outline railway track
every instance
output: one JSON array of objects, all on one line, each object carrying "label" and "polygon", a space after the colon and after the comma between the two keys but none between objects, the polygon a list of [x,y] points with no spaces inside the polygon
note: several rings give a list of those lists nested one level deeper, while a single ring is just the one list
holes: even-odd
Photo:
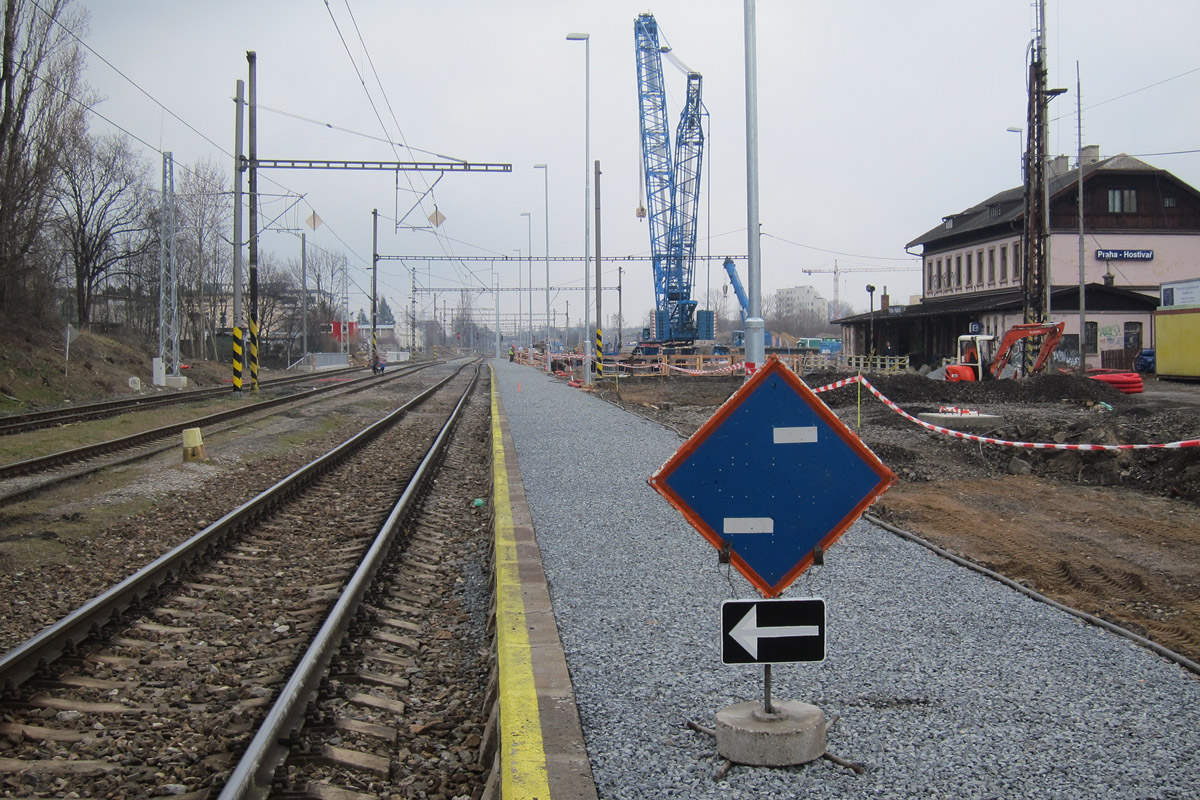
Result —
[{"label": "railway track", "polygon": [[100,470],[146,458],[178,446],[177,436],[186,428],[203,428],[209,433],[219,430],[221,425],[253,415],[276,412],[282,408],[294,408],[334,394],[356,392],[406,377],[435,363],[425,364],[399,369],[381,376],[370,375],[246,405],[178,423],[173,423],[126,436],[47,454],[0,466],[0,506],[22,499],[69,481],[75,480]]},{"label": "railway track", "polygon": [[[109,417],[132,411],[144,410],[231,396],[231,387],[224,386],[204,389],[198,389],[159,395],[148,395],[52,409],[0,416],[0,436],[22,433],[43,428]],[[299,385],[309,385],[316,380],[324,380],[344,377],[349,374],[360,372],[365,368],[356,367],[320,373],[320,378],[314,372],[268,380],[260,381],[260,390],[271,390]]]},{"label": "railway track", "polygon": [[[271,780],[280,740],[307,738],[294,732],[348,629],[356,642],[366,620],[387,619],[399,643],[372,637],[370,648],[409,648],[390,661],[420,657],[427,619],[394,624],[410,609],[426,608],[447,598],[427,594],[424,606],[402,583],[371,589],[375,575],[428,585],[444,560],[463,559],[462,545],[442,534],[448,513],[486,529],[486,511],[459,497],[430,523],[406,523],[476,382],[461,371],[193,536],[186,542],[0,658],[0,677],[9,691],[0,708],[0,731],[11,745],[0,754],[0,784],[8,794],[27,795],[261,797]],[[355,669],[392,713],[405,702],[387,694],[426,680],[420,673],[380,679],[381,669]],[[342,685],[349,657],[369,648],[349,644],[325,689]],[[488,483],[465,461],[450,470]],[[249,743],[266,741],[266,748],[247,751],[251,762],[237,763]],[[393,545],[410,547],[407,554],[385,561]]]}]

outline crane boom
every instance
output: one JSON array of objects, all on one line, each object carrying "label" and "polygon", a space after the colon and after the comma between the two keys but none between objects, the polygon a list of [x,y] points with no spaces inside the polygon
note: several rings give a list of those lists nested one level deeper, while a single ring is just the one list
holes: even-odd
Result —
[{"label": "crane boom", "polygon": [[743,327],[749,309],[749,302],[747,294],[741,282],[737,273],[734,261],[727,256],[723,264],[726,270],[739,303]]},{"label": "crane boom", "polygon": [[880,272],[911,271],[920,269],[919,265],[904,267],[879,267],[851,268],[847,269],[839,267],[836,259],[832,269],[817,268],[813,269],[802,269],[802,273],[810,275],[820,273],[832,273],[834,277],[834,299],[833,314],[841,314],[840,293],[840,274],[847,272]]},{"label": "crane boom", "polygon": [[[696,225],[704,138],[701,123],[701,74],[688,72],[686,101],[677,127],[675,152],[672,160],[657,22],[652,14],[644,13],[635,19],[635,34],[643,163],[656,303],[654,340],[665,343],[690,343],[698,337],[696,303],[692,296],[697,230]],[[711,312],[700,312],[708,315],[700,326],[707,337],[712,335]]]},{"label": "crane boom", "polygon": [[699,188],[704,141],[701,123],[701,91],[702,79],[700,73],[692,72],[687,75],[687,94],[676,132],[674,175],[674,191],[669,248],[669,299],[674,299],[676,312],[670,320],[672,332],[679,331],[675,338],[696,338],[695,313],[697,302],[691,295],[691,289],[694,284]]}]

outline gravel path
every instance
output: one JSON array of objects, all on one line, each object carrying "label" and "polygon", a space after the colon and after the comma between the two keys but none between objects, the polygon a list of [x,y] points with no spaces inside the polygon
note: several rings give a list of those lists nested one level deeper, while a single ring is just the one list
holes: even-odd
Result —
[{"label": "gravel path", "polygon": [[824,760],[783,769],[736,767],[718,784],[711,779],[720,762],[712,739],[685,728],[688,719],[711,727],[718,708],[762,696],[762,669],[720,664],[718,611],[721,600],[756,596],[747,582],[717,565],[716,553],[645,481],[682,443],[674,433],[521,366],[493,360],[512,430],[601,798],[1073,798],[1191,798],[1200,782],[1200,680],[1133,644],[1038,603],[866,523],[857,523],[829,552],[826,566],[809,571],[785,596],[822,596],[829,603],[828,659],[820,665],[783,665],[773,671],[774,698],[811,702],[841,719],[829,733],[829,751],[868,767],[862,776]]}]

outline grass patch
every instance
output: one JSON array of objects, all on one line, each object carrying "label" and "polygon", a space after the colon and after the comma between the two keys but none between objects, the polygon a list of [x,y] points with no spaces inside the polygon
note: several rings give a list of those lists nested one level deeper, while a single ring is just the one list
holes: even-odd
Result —
[{"label": "grass patch", "polygon": [[223,400],[209,400],[201,403],[130,412],[119,416],[43,429],[0,439],[0,463],[11,463],[134,434],[176,423],[198,419],[208,415],[228,410],[251,401],[229,399]]}]

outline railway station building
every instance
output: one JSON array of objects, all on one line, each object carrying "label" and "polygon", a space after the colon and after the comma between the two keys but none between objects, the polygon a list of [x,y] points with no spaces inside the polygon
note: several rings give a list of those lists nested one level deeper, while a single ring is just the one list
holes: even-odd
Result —
[{"label": "railway station building", "polygon": [[[1075,367],[1085,358],[1087,367],[1129,368],[1138,349],[1153,347],[1153,317],[1161,283],[1200,277],[1200,192],[1168,172],[1125,154],[1100,159],[1098,146],[1088,146],[1082,152],[1085,322],[1081,349],[1079,323],[1080,274],[1078,192],[1080,164],[1071,169],[1068,156],[1053,158],[1047,171],[1050,214],[1047,281],[1050,286],[1050,322],[1065,322],[1065,336],[1054,356],[1058,367]],[[840,319],[847,353],[884,352],[889,347],[898,355],[909,355],[912,365],[937,365],[954,354],[956,337],[972,331],[1000,335],[1022,319],[1024,187],[1018,186],[996,194],[963,211],[942,217],[942,222],[908,243],[905,248],[922,258],[923,284],[919,302],[896,306],[883,297],[879,310]]]}]

